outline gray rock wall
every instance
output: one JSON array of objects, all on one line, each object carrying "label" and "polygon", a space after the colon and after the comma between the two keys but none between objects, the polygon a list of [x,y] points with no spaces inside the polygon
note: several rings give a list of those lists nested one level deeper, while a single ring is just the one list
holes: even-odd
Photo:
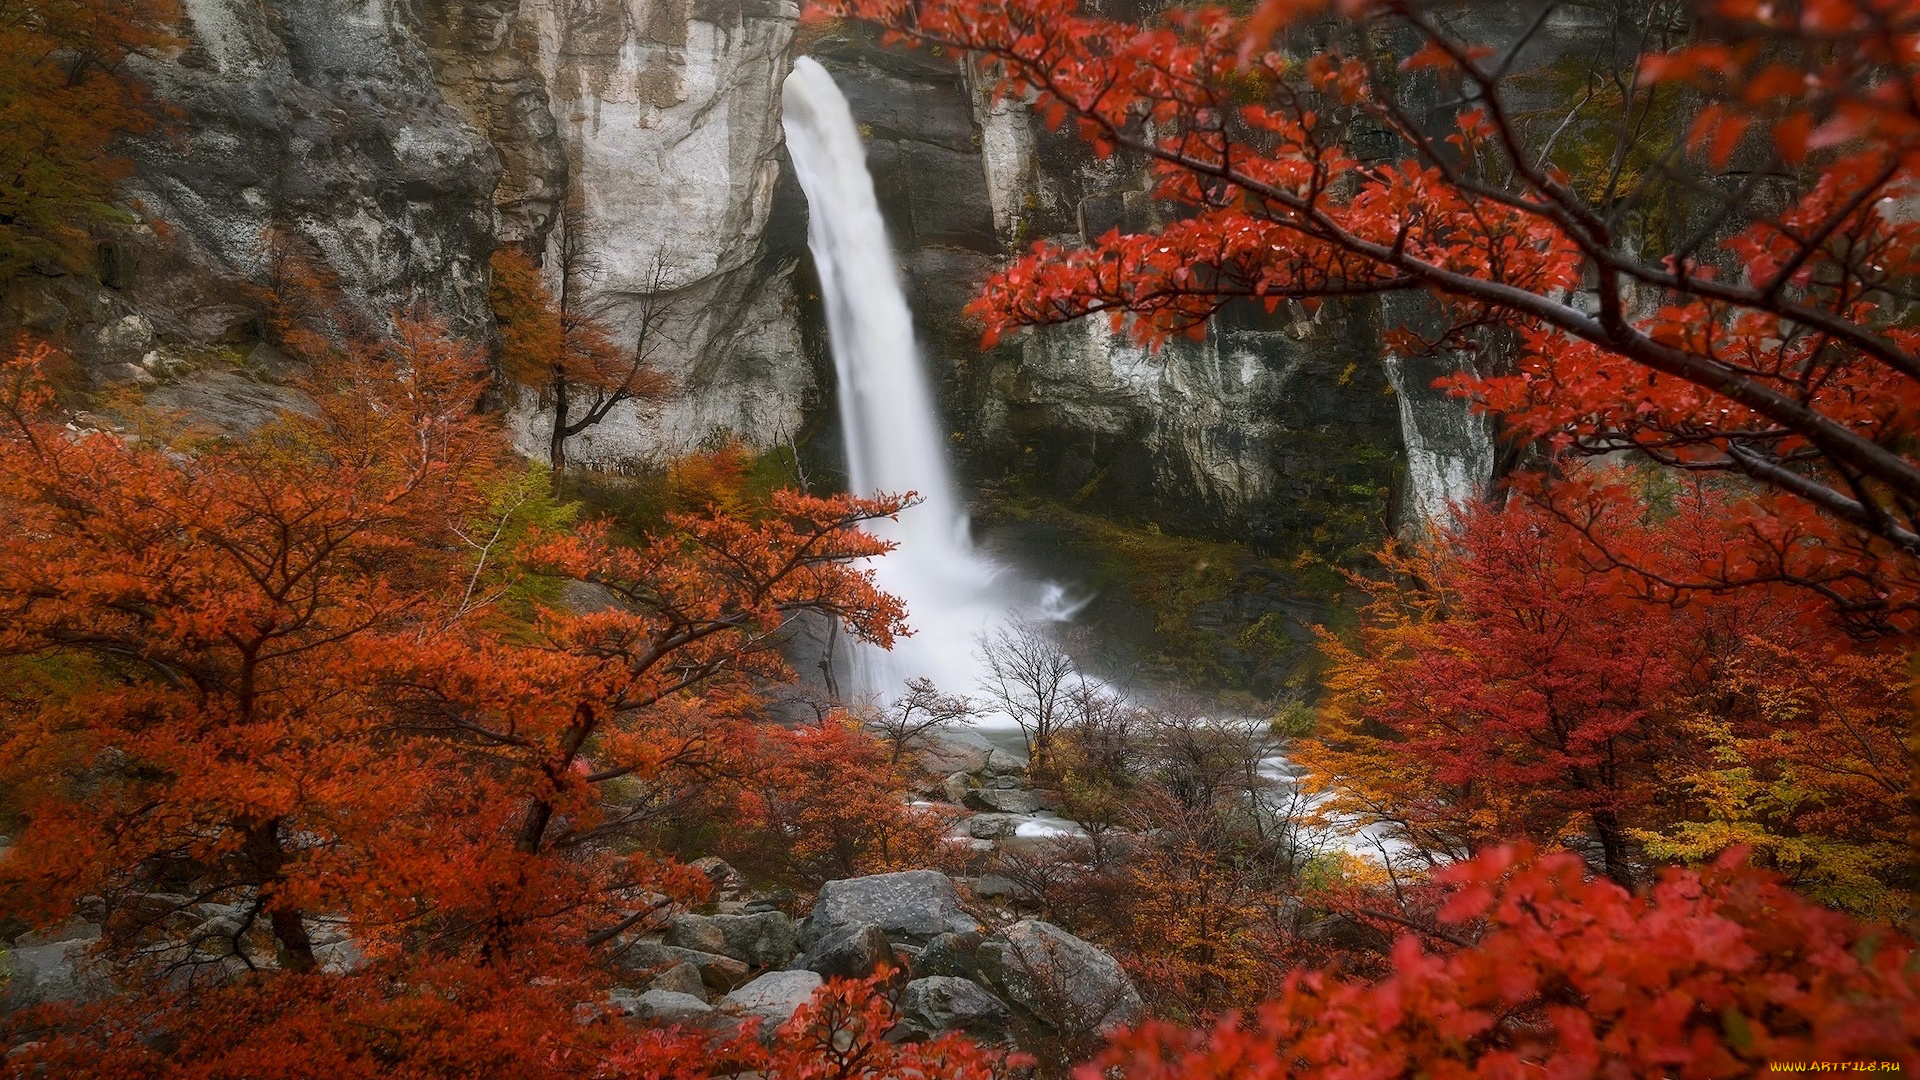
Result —
[{"label": "gray rock wall", "polygon": [[1101,161],[1072,134],[1049,132],[1022,103],[990,100],[973,74],[942,56],[880,48],[860,28],[839,26],[800,43],[835,75],[869,139],[869,161],[961,465],[974,481],[1003,484],[1108,514],[1149,520],[1183,531],[1250,539],[1266,548],[1290,547],[1335,517],[1374,536],[1393,496],[1401,421],[1380,363],[1378,304],[1328,305],[1315,317],[1296,311],[1225,314],[1203,343],[1178,343],[1156,356],[1109,331],[1103,319],[1023,333],[990,352],[978,349],[980,327],[961,311],[993,268],[1038,238],[1081,243],[1115,227],[1142,229],[1156,225],[1143,170],[1119,159]]},{"label": "gray rock wall", "polygon": [[[609,322],[617,339],[629,335],[660,258],[679,317],[669,325],[656,364],[675,381],[674,393],[665,404],[623,408],[571,446],[577,461],[615,461],[691,451],[729,431],[762,448],[794,436],[802,422],[800,406],[814,379],[802,350],[792,274],[797,252],[770,248],[766,233],[781,161],[780,86],[791,66],[791,46],[798,9],[790,0],[520,0],[519,20],[545,83],[572,175],[579,220],[596,255],[585,304]],[[525,449],[537,453],[544,445],[533,417],[526,417]]]},{"label": "gray rock wall", "polygon": [[[497,237],[492,200],[501,160],[488,139],[445,101],[411,13],[389,0],[306,0],[297,4],[268,5],[238,0],[189,0],[184,5],[189,44],[176,57],[146,69],[161,96],[179,109],[167,134],[136,145],[130,193],[151,218],[166,222],[180,255],[208,276],[263,282],[268,274],[267,230],[279,227],[335,273],[352,305],[375,318],[420,305],[472,334],[490,333],[486,261]],[[169,321],[171,304],[156,303],[161,322]]]},{"label": "gray rock wall", "polygon": [[[656,258],[665,261],[678,318],[657,360],[676,385],[667,402],[627,408],[574,442],[575,460],[617,462],[692,450],[729,431],[760,448],[809,435],[832,456],[831,372],[804,251],[805,206],[783,165],[777,95],[797,52],[813,53],[837,75],[869,137],[870,160],[964,474],[1104,512],[1284,548],[1333,519],[1376,522],[1400,494],[1402,413],[1381,368],[1379,304],[1328,305],[1318,313],[1226,314],[1202,344],[1177,344],[1155,357],[1092,322],[1030,333],[985,353],[963,308],[993,267],[1040,236],[1069,242],[1157,222],[1138,163],[1098,160],[1072,135],[1047,132],[1020,102],[990,102],[973,75],[946,56],[882,48],[855,27],[797,30],[793,0],[190,0],[185,6],[188,47],[147,72],[179,110],[174,134],[138,144],[130,193],[169,238],[136,223],[105,257],[108,289],[36,285],[9,299],[0,320],[67,332],[117,370],[161,352],[230,345],[242,356],[261,333],[258,298],[239,286],[268,279],[267,231],[277,227],[339,278],[352,304],[372,318],[418,306],[482,337],[488,333],[486,257],[501,242],[553,253],[569,200],[597,258],[584,283],[585,304],[627,335]],[[541,452],[540,417],[529,400],[514,411],[525,451]]]}]

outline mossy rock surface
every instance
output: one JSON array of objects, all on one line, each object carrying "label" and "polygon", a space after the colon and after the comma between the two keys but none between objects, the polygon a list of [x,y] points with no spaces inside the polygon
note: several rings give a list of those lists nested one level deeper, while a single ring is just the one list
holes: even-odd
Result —
[{"label": "mossy rock surface", "polygon": [[1309,555],[1285,559],[1260,555],[1246,545],[1175,535],[1151,524],[1116,522],[1055,501],[990,494],[977,505],[977,519],[989,545],[1039,574],[1091,592],[1092,598],[1066,634],[1070,648],[1090,670],[1123,683],[1190,690],[1247,712],[1279,714],[1293,703],[1316,698],[1322,662],[1316,628],[1340,629],[1351,624],[1356,595],[1339,566]]}]

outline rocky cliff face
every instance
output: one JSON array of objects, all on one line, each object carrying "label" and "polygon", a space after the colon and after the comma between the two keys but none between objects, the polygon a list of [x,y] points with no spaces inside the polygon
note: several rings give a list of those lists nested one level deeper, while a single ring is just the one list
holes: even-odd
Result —
[{"label": "rocky cliff face", "polygon": [[[1318,315],[1227,313],[1204,343],[1176,345],[1157,358],[1091,323],[1032,333],[984,354],[962,308],[997,262],[1041,236],[1069,240],[1155,223],[1139,168],[1095,159],[1073,137],[1048,133],[1019,102],[994,103],[951,58],[881,48],[855,28],[812,29],[798,42],[793,0],[187,0],[187,48],[149,71],[160,92],[180,108],[175,135],[138,144],[132,190],[146,219],[166,222],[166,238],[137,223],[103,254],[103,288],[66,281],[21,290],[0,317],[75,337],[103,377],[143,381],[248,351],[262,335],[258,292],[273,277],[275,250],[295,249],[337,276],[351,306],[372,318],[421,307],[478,336],[490,334],[485,263],[495,245],[515,242],[552,255],[571,229],[595,255],[582,278],[587,305],[623,332],[661,266],[678,311],[658,360],[677,385],[668,402],[627,410],[574,442],[575,460],[613,462],[689,450],[729,431],[762,448],[815,432],[817,445],[833,443],[821,321],[807,290],[804,202],[783,170],[778,93],[796,52],[815,54],[837,75],[870,139],[870,161],[965,473],[1097,510],[1284,548],[1336,520],[1376,524],[1389,501],[1416,506],[1395,488],[1403,424],[1421,446],[1415,465],[1463,491],[1479,468],[1471,435],[1420,436],[1444,420],[1402,368],[1398,401],[1379,362],[1379,305],[1328,305]],[[516,412],[529,453],[543,446],[531,403]]]},{"label": "rocky cliff face", "polygon": [[727,431],[763,448],[796,434],[813,373],[802,353],[791,273],[796,252],[769,244],[766,230],[781,161],[780,86],[789,69],[797,6],[792,0],[640,0],[634,3],[521,0],[519,16],[549,95],[572,178],[576,209],[563,225],[582,231],[593,257],[586,304],[606,318],[617,336],[628,331],[659,269],[678,313],[656,362],[675,379],[676,392],[665,405],[628,409],[577,440],[579,460],[614,460],[688,451]]},{"label": "rocky cliff face", "polygon": [[101,246],[97,278],[40,276],[11,289],[0,320],[64,338],[100,380],[147,383],[219,360],[238,364],[262,334],[259,285],[268,284],[290,254],[327,269],[340,283],[346,308],[375,320],[416,307],[433,312],[463,332],[485,336],[493,325],[486,301],[487,259],[496,237],[493,191],[501,169],[496,150],[439,92],[433,63],[408,14],[385,0],[322,0],[276,7],[238,0],[187,0],[183,7],[186,48],[142,70],[175,110],[167,133],[127,147],[136,167],[127,189],[136,217]]},{"label": "rocky cliff face", "polygon": [[943,389],[955,450],[971,477],[1194,533],[1235,536],[1275,550],[1305,540],[1337,518],[1345,531],[1374,534],[1392,496],[1401,418],[1380,365],[1379,305],[1327,305],[1320,314],[1235,312],[1221,316],[1204,343],[1178,344],[1153,357],[1097,320],[1024,334],[990,352],[977,349],[979,329],[961,311],[996,263],[1040,237],[1079,242],[1116,227],[1145,228],[1155,224],[1141,169],[1098,159],[1072,135],[1051,133],[1019,102],[992,102],[969,72],[940,56],[882,49],[857,27],[834,27],[801,43],[835,75],[870,140],[869,162],[934,371]]}]

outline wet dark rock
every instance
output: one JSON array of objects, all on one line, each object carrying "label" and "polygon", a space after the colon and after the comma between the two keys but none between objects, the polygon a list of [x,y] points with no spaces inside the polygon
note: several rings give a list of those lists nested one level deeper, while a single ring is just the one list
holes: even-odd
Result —
[{"label": "wet dark rock", "polygon": [[977,954],[984,937],[978,932],[940,934],[928,942],[914,963],[913,972],[916,977],[953,976],[977,980],[980,973]]},{"label": "wet dark rock", "polygon": [[777,910],[757,913],[707,916],[688,914],[678,915],[670,922],[666,934],[668,944],[726,956],[759,967],[779,967],[789,962],[797,951],[794,926],[790,918]]},{"label": "wet dark rock", "polygon": [[1010,790],[990,788],[982,788],[969,791],[964,796],[963,805],[972,809],[1003,814],[1026,815],[1033,814],[1041,808],[1038,798],[1030,791],[1015,789]]},{"label": "wet dark rock", "polygon": [[972,981],[956,976],[931,976],[914,980],[903,988],[899,1001],[899,1030],[909,1040],[927,1039],[947,1032],[960,1032],[985,1040],[1007,1038],[1013,1015],[1005,1003]]},{"label": "wet dark rock", "polygon": [[1129,977],[1109,953],[1049,923],[1031,919],[1016,922],[982,941],[977,955],[982,981],[1043,1024],[1071,1038],[1083,1038],[1144,1017],[1144,1003]]},{"label": "wet dark rock", "polygon": [[682,962],[653,977],[648,984],[648,989],[674,992],[695,997],[704,1002],[709,992],[698,967],[691,963]]},{"label": "wet dark rock", "polygon": [[798,961],[799,966],[829,978],[865,978],[882,965],[893,962],[894,953],[885,933],[876,925],[862,922],[840,926],[815,942],[811,949]]}]

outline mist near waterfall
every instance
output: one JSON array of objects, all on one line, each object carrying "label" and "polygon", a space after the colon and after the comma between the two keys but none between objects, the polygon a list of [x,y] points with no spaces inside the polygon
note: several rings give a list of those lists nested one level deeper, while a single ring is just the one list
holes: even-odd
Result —
[{"label": "mist near waterfall", "polygon": [[973,546],[965,506],[956,491],[944,447],[944,432],[867,164],[865,148],[845,98],[828,72],[812,58],[800,57],[783,86],[783,120],[788,148],[809,206],[809,245],[820,279],[837,379],[850,489],[857,494],[916,492],[920,501],[892,521],[874,523],[872,531],[898,546],[872,566],[879,586],[905,601],[912,635],[897,641],[891,652],[857,644],[845,650],[842,689],[849,698],[886,699],[899,692],[908,678],[928,677],[947,692],[969,692],[977,680],[976,637],[1014,619],[1064,619],[1073,608],[1060,586],[1028,580]]}]

